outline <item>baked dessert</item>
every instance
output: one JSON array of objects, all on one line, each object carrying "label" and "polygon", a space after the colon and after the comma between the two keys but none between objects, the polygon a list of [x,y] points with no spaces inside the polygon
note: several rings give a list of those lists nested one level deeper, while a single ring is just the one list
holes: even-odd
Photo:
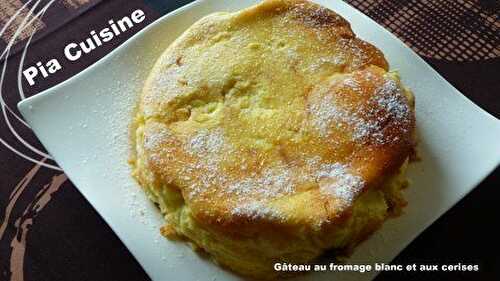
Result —
[{"label": "baked dessert", "polygon": [[134,176],[153,201],[158,204],[166,221],[161,233],[170,238],[182,238],[208,253],[217,263],[244,275],[260,279],[269,279],[276,276],[273,266],[276,262],[311,263],[328,249],[350,250],[376,230],[388,217],[399,213],[405,204],[400,190],[406,185],[404,170],[414,147],[415,120],[412,95],[401,83],[396,73],[388,71],[387,61],[377,48],[357,38],[347,21],[332,11],[311,2],[298,0],[266,0],[257,5],[234,13],[216,13],[199,20],[172,44],[156,62],[142,92],[132,130],[133,150],[131,162]]}]

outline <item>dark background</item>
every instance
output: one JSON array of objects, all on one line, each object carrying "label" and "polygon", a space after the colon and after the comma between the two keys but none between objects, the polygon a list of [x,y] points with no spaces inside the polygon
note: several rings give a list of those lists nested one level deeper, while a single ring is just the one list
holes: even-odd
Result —
[{"label": "dark background", "polygon": [[[150,280],[143,270],[103,220],[80,194],[71,183],[67,182],[53,196],[51,202],[34,218],[27,237],[24,260],[24,280],[94,280]],[[500,233],[498,229],[500,170],[498,169],[488,177],[473,191],[425,231],[392,262],[399,264],[444,264],[465,263],[480,264],[480,271],[473,273],[381,273],[375,280],[500,280],[500,256],[498,250],[498,239]],[[191,1],[143,1],[107,0],[87,11],[72,21],[34,43],[30,47],[25,66],[44,58],[59,57],[62,62],[62,49],[68,42],[81,40],[92,29],[97,29],[111,18],[119,18],[138,8],[147,12],[146,21],[129,32],[73,64],[65,64],[64,69],[46,80],[39,80],[34,87],[24,86],[26,93],[31,95],[67,79],[93,63],[145,26],[163,14]],[[424,57],[436,70],[465,95],[496,117],[500,117],[500,61],[498,57],[480,61],[460,62]],[[13,188],[33,166],[0,146],[0,218],[4,219],[4,210],[9,203],[9,196]],[[10,264],[11,241],[19,239],[15,219],[10,219],[4,238],[0,240],[0,280],[11,280],[10,268],[17,265]],[[27,205],[33,200],[40,186],[58,172],[42,168],[20,198],[12,213],[12,217],[24,217],[22,205]],[[16,67],[8,67],[3,91],[14,109],[17,101]],[[16,66],[21,56],[17,53],[9,58],[9,65]],[[0,124],[0,132],[6,129],[4,124]],[[25,129],[22,134],[28,135],[29,131]],[[356,1],[347,1],[356,6]]]}]

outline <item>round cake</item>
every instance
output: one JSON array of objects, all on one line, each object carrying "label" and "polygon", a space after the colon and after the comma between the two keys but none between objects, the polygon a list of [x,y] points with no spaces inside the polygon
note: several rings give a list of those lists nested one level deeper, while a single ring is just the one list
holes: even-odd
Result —
[{"label": "round cake", "polygon": [[388,71],[388,63],[378,49],[356,37],[347,21],[332,11],[307,1],[293,0],[266,0],[257,5],[235,13],[216,13],[199,20],[165,50],[154,66],[142,92],[133,124],[133,155],[131,161],[134,177],[165,215],[165,225],[161,230],[166,237],[185,239],[195,247],[208,253],[216,262],[241,274],[261,279],[275,278],[274,264],[283,262],[300,264],[313,262],[327,250],[335,249],[347,252],[371,234],[391,215],[398,215],[405,203],[400,190],[407,185],[403,172],[414,147],[415,116],[412,95],[401,83],[396,73]]}]

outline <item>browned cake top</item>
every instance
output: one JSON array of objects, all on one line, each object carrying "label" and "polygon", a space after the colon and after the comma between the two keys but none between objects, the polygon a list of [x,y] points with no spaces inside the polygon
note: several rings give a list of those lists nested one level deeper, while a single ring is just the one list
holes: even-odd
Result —
[{"label": "browned cake top", "polygon": [[137,153],[150,165],[159,187],[179,189],[193,214],[200,222],[220,226],[267,224],[298,224],[319,225],[336,222],[344,215],[358,195],[365,190],[378,187],[401,166],[413,148],[412,136],[415,124],[414,112],[409,95],[401,85],[396,75],[387,72],[388,65],[381,52],[371,45],[356,38],[347,22],[334,12],[306,1],[267,0],[256,6],[233,14],[221,13],[210,15],[194,25],[169,48],[157,63],[145,86],[138,112],[143,149]]}]

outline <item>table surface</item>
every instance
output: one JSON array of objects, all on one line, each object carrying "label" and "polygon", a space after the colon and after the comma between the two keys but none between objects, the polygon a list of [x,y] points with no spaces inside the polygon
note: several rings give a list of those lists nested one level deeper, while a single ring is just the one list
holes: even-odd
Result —
[{"label": "table surface", "polygon": [[[0,280],[149,280],[147,275],[107,225],[60,170],[51,166],[56,164],[44,156],[43,149],[29,129],[14,117],[16,104],[21,98],[17,76],[23,49],[29,37],[24,34],[11,50],[0,91],[3,115],[0,119]],[[500,40],[499,1],[438,0],[434,1],[358,0],[346,0],[351,4],[387,28],[412,48],[453,85],[469,98],[496,117],[500,117]],[[393,262],[399,264],[445,264],[466,263],[480,264],[480,271],[473,273],[419,273],[383,272],[376,280],[500,280],[500,256],[495,248],[500,232],[496,227],[500,192],[500,170],[498,168],[474,190],[411,243]],[[43,19],[34,21],[40,31],[33,39],[26,54],[24,66],[52,57],[61,58],[63,47],[69,42],[81,40],[91,29],[99,30],[110,18],[120,18],[139,7],[147,13],[145,22],[74,63],[68,65],[56,74],[29,86],[23,82],[24,96],[30,96],[61,82],[81,71],[108,53],[132,35],[165,13],[192,1],[131,0],[125,1],[61,0],[48,9]],[[9,0],[0,5],[0,30],[7,23],[6,18],[22,7],[23,1]],[[0,33],[0,50],[4,52],[8,35]],[[29,6],[23,9],[20,16],[29,16]],[[16,20],[11,24],[22,24],[22,20]],[[11,37],[15,30],[7,29]]]}]

